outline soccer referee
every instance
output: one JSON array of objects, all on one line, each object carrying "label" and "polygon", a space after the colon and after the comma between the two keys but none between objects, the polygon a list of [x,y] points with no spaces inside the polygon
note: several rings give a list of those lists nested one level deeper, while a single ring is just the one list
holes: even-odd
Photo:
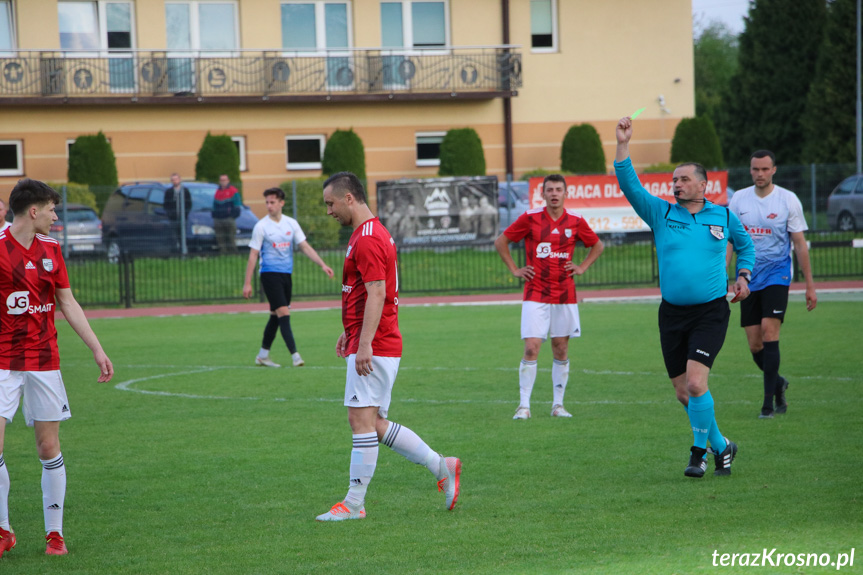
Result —
[{"label": "soccer referee", "polygon": [[674,170],[673,187],[676,205],[651,195],[640,183],[629,157],[629,143],[633,131],[631,117],[623,117],[616,126],[617,148],[614,166],[621,190],[638,214],[653,229],[659,266],[662,301],[659,310],[660,341],[667,372],[675,389],[676,395],[688,413],[694,438],[685,476],[702,478],[707,468],[706,453],[709,439],[715,459],[715,475],[730,475],[730,466],[737,452],[737,445],[721,435],[715,419],[714,402],[708,387],[709,372],[724,342],[730,314],[725,254],[729,239],[737,256],[737,279],[733,286],[733,303],[746,299],[755,255],[753,243],[737,217],[727,209],[705,200],[707,177],[704,167],[696,163],[683,163]]}]

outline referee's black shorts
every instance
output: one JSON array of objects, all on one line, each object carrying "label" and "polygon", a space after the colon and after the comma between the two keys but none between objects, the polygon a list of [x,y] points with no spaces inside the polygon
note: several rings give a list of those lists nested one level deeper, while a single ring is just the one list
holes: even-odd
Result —
[{"label": "referee's black shorts", "polygon": [[260,277],[261,285],[270,305],[270,310],[275,311],[278,307],[290,306],[292,294],[292,276],[290,273],[270,272],[261,272]]},{"label": "referee's black shorts", "polygon": [[789,286],[781,285],[770,285],[760,290],[752,291],[748,297],[740,302],[741,320],[741,327],[760,325],[762,318],[774,318],[784,322],[784,318],[787,308],[789,293]]},{"label": "referee's black shorts", "polygon": [[659,311],[660,342],[668,376],[672,379],[686,372],[687,360],[694,360],[710,368],[723,345],[729,322],[730,308],[725,296],[706,303],[687,306],[674,305],[662,299]]}]

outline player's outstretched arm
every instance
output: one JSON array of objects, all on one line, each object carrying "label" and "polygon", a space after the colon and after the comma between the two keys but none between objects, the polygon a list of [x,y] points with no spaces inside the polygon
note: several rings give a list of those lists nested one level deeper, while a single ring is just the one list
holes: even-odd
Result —
[{"label": "player's outstretched arm", "polygon": [[100,376],[97,382],[109,382],[113,376],[114,372],[112,363],[103,350],[99,341],[89,324],[82,309],[74,297],[70,288],[61,288],[56,290],[56,300],[65,318],[73,329],[92,352],[95,360],[100,369]]},{"label": "player's outstretched arm", "polygon": [[633,131],[632,128],[632,121],[630,117],[625,117],[620,119],[617,125],[616,130],[617,145],[616,150],[616,161],[621,162],[629,157],[629,143],[631,139]]},{"label": "player's outstretched arm", "polygon": [[245,274],[243,289],[243,297],[247,299],[251,297],[252,293],[252,277],[258,258],[260,251],[250,247],[249,257]]},{"label": "player's outstretched arm", "polygon": [[307,241],[302,241],[299,245],[300,250],[315,263],[321,267],[324,272],[331,278],[334,277],[334,272],[322,259]]}]

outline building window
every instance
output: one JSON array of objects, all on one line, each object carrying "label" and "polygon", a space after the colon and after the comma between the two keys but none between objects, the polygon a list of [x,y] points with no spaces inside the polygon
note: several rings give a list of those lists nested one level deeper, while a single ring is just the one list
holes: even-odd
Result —
[{"label": "building window", "polygon": [[416,166],[440,166],[440,146],[446,134],[445,132],[421,132],[416,134]]},{"label": "building window", "polygon": [[247,171],[246,154],[246,136],[231,136],[231,139],[235,144],[237,148],[239,157],[239,170],[243,172]]},{"label": "building window", "polygon": [[209,50],[216,51],[232,51],[238,48],[237,7],[236,2],[200,1],[189,1],[185,2],[165,2],[167,45],[169,51]]},{"label": "building window", "polygon": [[442,1],[424,2],[408,0],[393,2],[381,2],[381,20],[382,48],[442,48],[448,45],[448,23],[446,3]]},{"label": "building window", "polygon": [[530,4],[531,12],[531,46],[534,52],[553,52],[557,51],[557,36],[556,32],[557,26],[556,0],[531,0]]},{"label": "building window", "polygon": [[282,46],[285,51],[304,52],[317,56],[326,56],[326,66],[327,84],[330,89],[340,89],[349,90],[353,88],[355,74],[348,49],[351,45],[351,33],[349,3],[320,0],[315,2],[282,2],[281,10]]},{"label": "building window", "polygon": [[14,29],[12,15],[12,9],[11,2],[7,1],[0,1],[0,52],[6,52],[11,51],[15,48]]},{"label": "building window", "polygon": [[326,139],[324,135],[305,135],[301,136],[286,136],[287,166],[287,170],[319,170],[322,166],[321,162]]},{"label": "building window", "polygon": [[18,140],[8,140],[4,141],[0,140],[0,176],[18,176],[23,175],[23,164],[22,141]]}]

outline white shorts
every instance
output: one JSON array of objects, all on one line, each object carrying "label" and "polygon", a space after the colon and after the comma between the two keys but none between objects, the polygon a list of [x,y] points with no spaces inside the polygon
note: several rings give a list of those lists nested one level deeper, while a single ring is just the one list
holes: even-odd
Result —
[{"label": "white shorts", "polygon": [[32,427],[35,421],[64,421],[71,417],[67,395],[59,370],[47,371],[20,371],[0,370],[0,417],[4,418],[11,423],[23,396],[23,414],[27,425]]},{"label": "white shorts", "polygon": [[372,357],[372,373],[366,377],[358,375],[355,368],[356,354],[350,354],[347,359],[347,370],[344,405],[348,407],[364,407],[375,406],[379,408],[378,412],[382,418],[386,418],[391,400],[391,395],[400,362],[400,357]]},{"label": "white shorts", "polygon": [[544,341],[549,337],[579,337],[581,333],[578,308],[578,304],[553,304],[528,301],[524,301],[522,306],[521,325],[521,339],[538,338]]}]

